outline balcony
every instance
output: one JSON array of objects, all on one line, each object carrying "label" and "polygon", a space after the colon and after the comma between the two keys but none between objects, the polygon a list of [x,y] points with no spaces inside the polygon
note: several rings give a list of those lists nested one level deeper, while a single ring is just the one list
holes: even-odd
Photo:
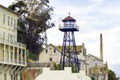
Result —
[{"label": "balcony", "polygon": [[17,47],[26,48],[26,45],[21,43],[10,41],[7,40],[0,37],[0,43],[3,44],[4,44]]},{"label": "balcony", "polygon": [[1,56],[0,59],[0,64],[5,64],[12,65],[25,66],[26,66],[27,62],[26,64],[26,61],[17,60],[9,59],[3,59]]},{"label": "balcony", "polygon": [[17,41],[17,46],[24,48],[26,48],[26,45],[21,43],[18,43]]}]

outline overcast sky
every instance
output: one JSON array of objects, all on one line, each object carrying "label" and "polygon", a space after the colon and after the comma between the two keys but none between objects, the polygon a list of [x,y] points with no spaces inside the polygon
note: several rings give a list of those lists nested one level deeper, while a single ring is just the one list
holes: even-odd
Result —
[{"label": "overcast sky", "polygon": [[[62,45],[63,35],[64,34],[60,31],[59,30],[58,24],[62,24],[61,23],[60,21],[67,16],[70,11],[72,17],[76,19],[77,23],[79,26],[79,32],[75,32],[76,42],[77,45],[82,45],[80,44],[85,43],[85,46],[87,50],[87,53],[89,53],[99,57],[100,52],[99,49],[99,36],[101,32],[103,35],[103,45],[104,59],[105,63],[107,60],[109,64],[120,64],[120,0],[50,0],[50,5],[54,7],[54,15],[52,16],[52,20],[56,25],[57,26],[53,28],[48,30],[47,32],[48,40],[48,44],[50,43],[54,45]],[[0,0],[0,4],[7,6],[16,0]]]},{"label": "overcast sky", "polygon": [[76,19],[79,26],[79,32],[75,32],[76,42],[77,45],[80,45],[81,43],[85,43],[85,47],[87,48],[87,53],[89,53],[95,55],[99,57],[99,52],[100,54],[99,47],[99,36],[101,32],[103,35],[103,43],[104,61],[108,61],[109,64],[114,64],[119,63],[120,65],[120,21],[120,0],[49,0],[51,1],[51,5],[54,7],[54,11],[53,20],[56,24],[56,27],[49,30],[48,31],[48,43],[56,44],[57,45],[62,44],[63,33],[59,31],[58,27],[59,21],[69,15],[67,14],[70,12],[72,17]]}]

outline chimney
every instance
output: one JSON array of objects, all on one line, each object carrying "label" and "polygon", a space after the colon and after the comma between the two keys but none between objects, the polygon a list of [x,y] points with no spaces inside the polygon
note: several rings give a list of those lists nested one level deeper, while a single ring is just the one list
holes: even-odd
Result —
[{"label": "chimney", "polygon": [[103,62],[103,46],[102,37],[102,33],[100,33],[100,58]]}]

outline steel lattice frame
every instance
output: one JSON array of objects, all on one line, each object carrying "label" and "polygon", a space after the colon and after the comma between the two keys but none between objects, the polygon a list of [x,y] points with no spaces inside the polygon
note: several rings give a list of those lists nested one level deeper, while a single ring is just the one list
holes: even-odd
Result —
[{"label": "steel lattice frame", "polygon": [[70,67],[74,67],[77,73],[78,71],[79,73],[80,67],[80,63],[78,59],[76,48],[76,44],[75,40],[74,31],[70,30],[72,31],[66,31],[68,30],[64,31],[64,35],[63,40],[62,49],[60,63],[60,69],[64,69],[65,65]]}]

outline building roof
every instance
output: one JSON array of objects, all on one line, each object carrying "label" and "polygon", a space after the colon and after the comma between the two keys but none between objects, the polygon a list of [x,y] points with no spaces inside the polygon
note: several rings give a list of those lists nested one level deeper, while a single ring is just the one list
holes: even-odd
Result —
[{"label": "building roof", "polygon": [[102,61],[100,58],[91,54],[86,55],[89,56],[91,56],[95,58],[97,60]]},{"label": "building roof", "polygon": [[8,8],[3,6],[3,5],[0,4],[0,7],[7,10],[8,11],[9,11],[18,16],[19,14],[13,11]]},{"label": "building roof", "polygon": [[42,52],[48,48],[50,46],[51,46],[57,50],[57,51],[61,52],[61,50],[53,45],[52,44],[48,44],[50,45],[46,45],[48,46],[46,47],[42,50]]},{"label": "building roof", "polygon": [[[53,47],[60,52],[62,51],[62,46],[58,45],[60,46],[54,46],[53,44],[49,44],[46,48],[43,49],[44,51],[47,47],[52,46]],[[77,45],[76,48],[77,53],[78,52],[82,52],[82,48],[81,50],[82,46],[83,45]],[[72,49],[72,47],[70,48]],[[74,51],[70,51],[72,52]]]},{"label": "building roof", "polygon": [[70,16],[68,16],[62,20],[63,22],[66,21],[77,21],[75,19]]},{"label": "building roof", "polygon": [[[76,48],[77,53],[78,52],[82,52],[81,48],[83,47],[81,45],[77,45]],[[61,51],[62,51],[62,46],[54,46]],[[70,46],[70,52],[73,52],[73,48],[74,47]]]},{"label": "building roof", "polygon": [[60,49],[55,46],[51,44],[47,45],[50,46],[50,45],[56,49],[60,52],[61,52],[61,49]]}]

